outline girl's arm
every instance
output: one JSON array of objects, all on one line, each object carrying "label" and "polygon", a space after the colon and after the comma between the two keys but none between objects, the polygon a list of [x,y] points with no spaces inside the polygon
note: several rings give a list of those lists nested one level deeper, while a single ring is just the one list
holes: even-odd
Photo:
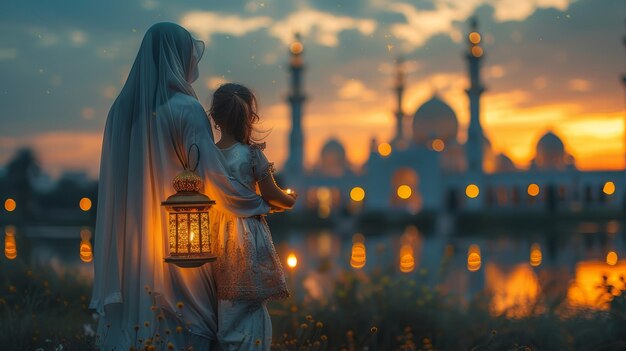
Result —
[{"label": "girl's arm", "polygon": [[297,197],[295,193],[288,194],[279,187],[276,183],[272,174],[271,173],[258,182],[258,186],[262,197],[270,206],[285,209],[291,209],[294,205]]}]

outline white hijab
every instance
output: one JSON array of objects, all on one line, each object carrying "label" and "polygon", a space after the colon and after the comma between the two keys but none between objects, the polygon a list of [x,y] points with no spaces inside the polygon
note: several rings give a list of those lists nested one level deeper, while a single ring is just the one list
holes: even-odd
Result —
[{"label": "white hijab", "polygon": [[[132,330],[135,325],[142,325],[155,314],[149,308],[156,302],[161,307],[174,313],[176,301],[186,302],[184,320],[191,322],[192,333],[215,340],[216,323],[214,310],[215,298],[213,277],[209,265],[192,269],[182,269],[163,263],[166,245],[164,212],[159,203],[173,193],[171,179],[189,163],[187,152],[191,144],[199,145],[200,161],[197,172],[203,177],[205,193],[215,200],[219,208],[234,215],[244,217],[267,213],[270,208],[261,198],[229,175],[222,155],[215,145],[209,121],[190,84],[198,77],[197,65],[204,51],[204,43],[194,40],[188,31],[174,23],[157,23],[147,31],[124,87],[110,109],[105,128],[102,150],[94,254],[95,278],[91,306],[104,317],[105,306],[115,303],[121,304],[120,320],[107,319],[112,328],[119,328],[127,338],[115,344],[127,348],[134,335]],[[144,286],[148,287],[154,293],[148,296]],[[147,336],[155,330],[147,330]]]}]

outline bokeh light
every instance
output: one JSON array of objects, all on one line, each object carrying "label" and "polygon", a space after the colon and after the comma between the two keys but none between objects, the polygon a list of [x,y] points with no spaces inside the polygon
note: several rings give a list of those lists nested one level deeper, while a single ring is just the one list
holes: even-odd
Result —
[{"label": "bokeh light", "polygon": [[603,189],[603,193],[607,195],[613,195],[615,192],[616,188],[614,182],[610,181],[608,181],[604,184]]},{"label": "bokeh light", "polygon": [[471,52],[474,57],[481,57],[483,54],[483,49],[479,46],[474,46],[471,48]]},{"label": "bokeh light", "polygon": [[294,253],[290,253],[287,258],[287,263],[288,267],[293,269],[294,268],[297,266],[298,262],[298,260],[295,254]]},{"label": "bokeh light", "polygon": [[473,44],[479,44],[481,40],[481,36],[479,33],[475,32],[471,32],[468,36],[469,41]]},{"label": "bokeh light", "polygon": [[6,211],[11,212],[15,210],[16,208],[16,202],[14,199],[10,198],[7,198],[4,203],[4,207]]},{"label": "bokeh light", "polygon": [[607,264],[612,265],[616,265],[618,261],[618,256],[616,252],[615,251],[611,251],[607,253],[606,260]]},{"label": "bokeh light", "polygon": [[434,139],[431,144],[432,149],[435,151],[440,152],[444,150],[445,148],[445,144],[443,140],[439,139]]},{"label": "bokeh light", "polygon": [[470,272],[474,272],[478,271],[481,267],[482,263],[481,262],[481,257],[479,245],[471,244],[468,250],[467,263],[467,268]]},{"label": "bokeh light", "polygon": [[478,186],[474,184],[470,184],[466,187],[465,192],[467,197],[471,198],[475,198],[479,195],[480,191]]},{"label": "bokeh light", "polygon": [[410,198],[412,194],[412,190],[410,186],[403,184],[404,185],[400,185],[397,189],[397,196],[402,199],[406,199]]},{"label": "bokeh light", "polygon": [[390,144],[388,143],[382,143],[378,145],[378,152],[381,156],[386,157],[390,155],[392,151],[392,148]]},{"label": "bokeh light", "polygon": [[80,200],[79,205],[80,209],[85,212],[90,210],[92,206],[92,202],[89,198],[85,197],[84,197]]},{"label": "bokeh light", "polygon": [[352,200],[358,202],[362,201],[365,197],[365,190],[362,188],[357,186],[357,187],[352,188],[350,192],[350,196]]},{"label": "bokeh light", "polygon": [[540,188],[537,184],[533,183],[528,186],[527,191],[528,195],[533,197],[537,196],[540,192]]},{"label": "bokeh light", "polygon": [[537,243],[533,243],[531,247],[530,256],[530,265],[534,267],[541,265],[542,261],[542,252],[539,244]]}]

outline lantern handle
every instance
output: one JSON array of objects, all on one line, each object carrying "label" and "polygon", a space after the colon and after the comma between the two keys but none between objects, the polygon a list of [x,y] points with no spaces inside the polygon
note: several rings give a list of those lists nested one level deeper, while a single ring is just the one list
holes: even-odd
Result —
[{"label": "lantern handle", "polygon": [[195,143],[194,143],[190,145],[188,151],[188,161],[192,160],[191,159],[191,151],[193,147],[195,147],[197,151],[197,156],[195,165],[192,170],[189,163],[189,165],[188,165],[191,170],[191,171],[195,172],[199,164],[200,158],[199,148],[197,144]]}]

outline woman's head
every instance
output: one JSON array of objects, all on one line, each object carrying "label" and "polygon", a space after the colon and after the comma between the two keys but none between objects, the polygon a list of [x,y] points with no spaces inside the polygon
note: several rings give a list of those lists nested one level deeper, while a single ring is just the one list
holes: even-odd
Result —
[{"label": "woman's head", "polygon": [[248,144],[252,143],[252,133],[254,130],[254,125],[259,119],[257,112],[257,103],[256,98],[252,91],[246,87],[242,85],[234,83],[227,83],[222,85],[214,92],[211,107],[209,113],[220,130],[230,135],[237,141],[241,143]]},{"label": "woman's head", "polygon": [[[163,22],[152,25],[148,30],[143,41],[151,40],[152,57],[156,66],[161,67],[167,62],[169,66],[174,66],[181,67],[183,71],[182,74],[186,82],[191,83],[198,78],[198,71],[197,66],[204,52],[204,42],[194,39],[189,32],[178,24],[166,22]],[[176,65],[173,65],[172,61],[176,61]]]}]

